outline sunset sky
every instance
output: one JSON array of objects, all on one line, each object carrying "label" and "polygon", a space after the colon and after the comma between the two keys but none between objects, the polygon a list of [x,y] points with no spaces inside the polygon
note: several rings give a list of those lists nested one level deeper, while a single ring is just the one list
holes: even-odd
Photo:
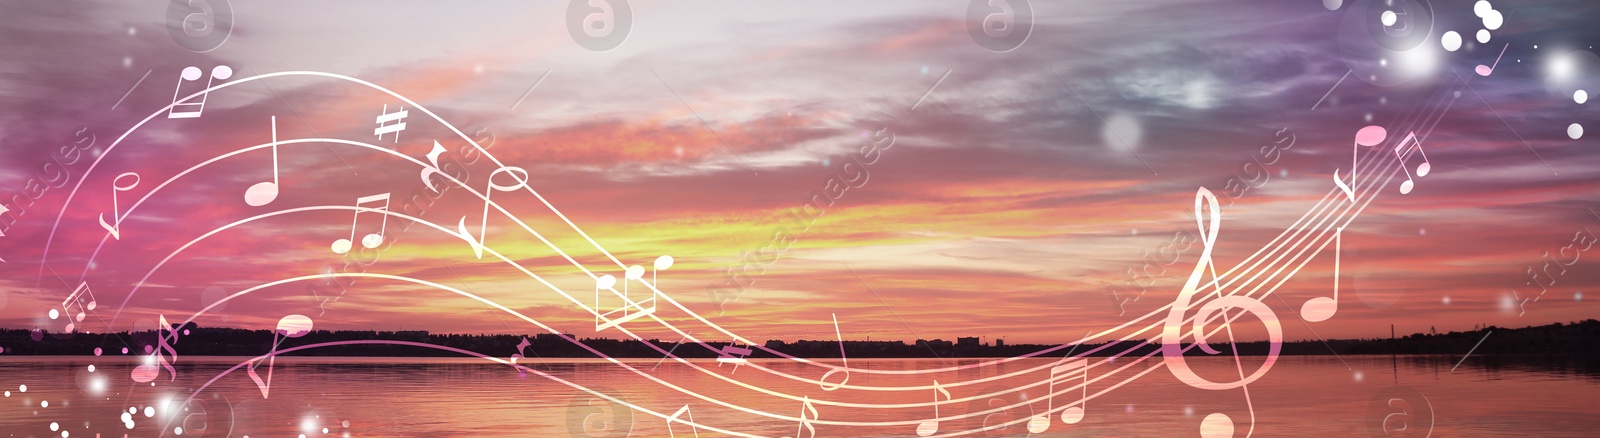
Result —
[{"label": "sunset sky", "polygon": [[[529,186],[616,259],[649,268],[658,255],[671,255],[677,263],[658,274],[660,290],[705,318],[750,339],[834,339],[834,316],[844,339],[903,340],[981,336],[1013,343],[1059,343],[1115,326],[1172,302],[1200,255],[1201,243],[1188,244],[1171,265],[1143,266],[1180,232],[1197,234],[1193,205],[1200,186],[1219,194],[1264,147],[1294,137],[1260,185],[1225,205],[1213,262],[1225,270],[1261,248],[1335,189],[1332,174],[1349,171],[1351,140],[1364,125],[1386,126],[1393,141],[1416,111],[1443,110],[1423,144],[1432,169],[1405,195],[1394,178],[1343,233],[1338,313],[1326,322],[1301,323],[1301,302],[1332,293],[1334,258],[1323,253],[1267,300],[1289,340],[1388,336],[1391,323],[1400,334],[1575,321],[1600,316],[1600,249],[1571,250],[1575,234],[1600,232],[1600,111],[1573,99],[1575,89],[1600,92],[1600,58],[1591,53],[1600,5],[1587,1],[1500,1],[1506,22],[1482,45],[1471,2],[1436,1],[1431,36],[1394,62],[1359,49],[1370,35],[1347,26],[1361,1],[1332,12],[1320,0],[1033,2],[1034,28],[1024,44],[1006,53],[987,50],[969,34],[966,2],[784,3],[706,2],[687,9],[634,1],[628,38],[614,50],[597,52],[576,44],[563,21],[567,2],[409,3],[408,13],[393,13],[366,3],[236,2],[232,36],[216,50],[198,54],[178,46],[166,28],[165,4],[38,2],[5,6],[0,13],[0,202],[11,213],[0,216],[0,327],[63,330],[47,313],[85,280],[99,304],[79,330],[125,330],[188,317],[223,296],[275,280],[338,271],[346,260],[328,247],[351,234],[351,210],[296,211],[244,223],[198,241],[146,277],[159,261],[199,236],[248,217],[301,207],[354,205],[355,199],[389,192],[395,213],[426,190],[415,162],[344,143],[294,143],[278,146],[281,195],[264,207],[243,203],[246,188],[272,178],[272,155],[264,148],[217,161],[171,182],[130,214],[113,240],[96,217],[112,214],[113,179],[137,171],[140,184],[116,196],[122,210],[176,174],[218,156],[272,141],[274,116],[279,141],[322,137],[369,143],[425,163],[436,140],[466,169],[473,190],[486,191],[494,164],[459,153],[467,142],[417,109],[369,87],[327,77],[285,76],[247,82],[210,93],[200,118],[153,117],[107,153],[109,146],[143,119],[205,84],[177,80],[184,67],[231,66],[232,80],[285,71],[327,72],[366,80],[409,98],[478,140],[500,161],[527,170]],[[462,333],[533,333],[541,330],[460,295],[403,282],[361,277],[330,299],[297,282],[255,291],[195,320],[201,325],[269,329],[288,314],[308,315],[320,329],[423,330]],[[390,219],[378,258],[365,271],[416,278],[470,291],[570,334],[622,337],[615,329],[594,334],[593,317],[550,288],[442,231]],[[593,304],[593,281],[533,235],[491,211],[486,244],[575,297]],[[622,278],[623,272],[533,194],[495,191],[492,198],[585,267]],[[709,290],[782,227],[794,244],[773,261],[745,268],[754,283],[721,307]],[[457,187],[419,215],[452,231],[460,219],[476,234],[484,202]],[[864,166],[867,172],[803,231],[790,216],[845,168],[845,179]],[[657,315],[716,342],[727,339],[662,303]],[[375,117],[405,105],[406,130],[377,139]],[[1137,301],[1117,302],[1129,268],[1152,274]],[[680,336],[641,319],[626,326],[645,338]],[[71,179],[31,197],[38,184],[63,167]],[[362,213],[355,238],[379,229],[383,218]],[[1447,29],[1468,42],[1449,52],[1438,41]],[[1528,285],[1530,266],[1555,282],[1543,289]],[[1437,100],[1465,80],[1470,86],[1446,108]],[[884,145],[872,163],[854,161],[872,144]],[[1591,129],[1577,140],[1567,134],[1573,122]],[[1543,270],[1547,255],[1574,264]],[[1490,63],[1505,53],[1487,78],[1473,68]],[[59,148],[85,147],[75,164]]]}]

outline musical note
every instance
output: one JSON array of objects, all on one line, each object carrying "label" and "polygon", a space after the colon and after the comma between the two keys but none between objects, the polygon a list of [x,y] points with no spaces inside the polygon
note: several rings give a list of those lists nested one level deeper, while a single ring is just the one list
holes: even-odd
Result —
[{"label": "musical note", "polygon": [[[358,198],[355,204],[356,207],[360,207],[364,204],[375,203],[381,201],[383,205],[374,209],[382,211],[383,221],[379,231],[375,233],[369,233],[362,238],[361,242],[364,247],[369,249],[376,248],[381,245],[386,231],[387,213],[389,208],[390,192],[382,194]],[[350,239],[339,239],[333,242],[330,249],[337,254],[344,254],[352,249],[357,227],[362,210],[356,210],[353,216],[351,234]]]},{"label": "musical note", "polygon": [[[482,259],[486,241],[487,222],[492,193],[496,191],[504,191],[509,192],[525,187],[529,179],[527,171],[519,167],[508,166],[496,169],[488,178],[489,187],[484,193],[485,200],[483,210],[479,236],[474,239],[465,224],[466,216],[462,217],[458,223],[458,234],[471,245],[478,259]],[[511,176],[516,183],[511,185],[500,185],[495,182],[495,177],[504,173]],[[437,158],[431,152],[429,158]]]},{"label": "musical note", "polygon": [[[815,438],[816,434],[816,429],[809,421],[819,419],[818,412],[809,400],[809,396],[803,397],[803,404],[799,418],[799,425],[796,433],[794,437],[784,437],[787,438],[800,438],[800,430],[806,430],[810,432],[809,438]],[[810,418],[807,417],[807,412],[810,412]]]},{"label": "musical note", "polygon": [[[140,180],[139,174],[133,172],[127,172],[117,176],[113,182],[113,213],[114,221],[110,223],[105,221],[103,213],[99,216],[99,224],[108,231],[114,239],[120,240],[120,224],[125,217],[121,214],[118,202],[118,192],[123,192],[131,190],[137,186]],[[121,183],[127,177],[132,177],[132,182],[125,185]]]},{"label": "musical note", "polygon": [[1411,150],[1422,156],[1423,162],[1417,166],[1416,177],[1423,177],[1427,175],[1431,169],[1431,165],[1424,151],[1420,142],[1416,137],[1414,132],[1411,132],[1398,144],[1394,152],[1402,163],[1402,169],[1407,173],[1407,180],[1401,183],[1399,190],[1403,194],[1407,194],[1413,189],[1414,185],[1410,169],[1405,166],[1404,162],[1410,154]]},{"label": "musical note", "polygon": [[[97,307],[97,303],[87,283],[83,281],[67,298],[63,300],[61,306],[64,313],[60,315],[69,316],[64,332],[71,333],[77,328],[75,324],[84,320],[88,311],[92,311]],[[57,310],[51,309],[48,316],[53,320],[58,318]],[[87,306],[82,303],[87,296]],[[78,311],[74,314],[73,307],[77,307]]]},{"label": "musical note", "polygon": [[374,131],[380,141],[383,135],[389,133],[395,133],[394,142],[398,142],[398,133],[406,128],[406,124],[403,120],[408,115],[408,111],[403,107],[398,111],[394,113],[387,112],[387,105],[385,104],[382,113],[374,119],[378,126]]},{"label": "musical note", "polygon": [[1360,146],[1372,147],[1380,143],[1387,137],[1385,129],[1380,126],[1373,125],[1362,128],[1357,132],[1352,149],[1352,170],[1350,174],[1350,184],[1346,185],[1339,176],[1340,169],[1336,169],[1333,179],[1337,187],[1344,191],[1351,202],[1355,202],[1356,176],[1356,164]]},{"label": "musical note", "polygon": [[1339,227],[1334,235],[1335,253],[1334,287],[1332,297],[1319,297],[1313,298],[1304,303],[1301,312],[1302,318],[1309,322],[1321,322],[1330,318],[1337,312],[1339,289],[1340,261],[1342,257],[1342,235],[1343,227]]},{"label": "musical note", "polygon": [[[176,343],[178,334],[172,330],[171,326],[164,316],[160,314],[159,323],[156,332],[158,345],[151,354],[150,358],[134,368],[131,373],[131,378],[138,383],[150,383],[158,376],[161,369],[165,368],[171,376],[170,380],[175,379],[176,373],[175,368],[170,364],[176,361],[178,356],[172,344]],[[168,361],[164,354],[171,354],[172,360]],[[162,335],[163,330],[168,335]]]},{"label": "musical note", "polygon": [[[1243,390],[1250,413],[1252,433],[1255,422],[1255,416],[1247,385],[1264,376],[1278,358],[1282,343],[1282,328],[1273,311],[1257,298],[1240,294],[1216,293],[1219,297],[1200,306],[1189,331],[1181,331],[1186,322],[1186,316],[1202,286],[1200,282],[1206,272],[1210,272],[1212,280],[1203,286],[1221,288],[1221,283],[1211,259],[1221,221],[1221,214],[1216,197],[1207,189],[1202,187],[1197,190],[1194,211],[1203,246],[1194,269],[1171,307],[1159,338],[1163,363],[1179,380],[1192,387],[1208,390],[1228,390],[1238,388]],[[1182,342],[1186,334],[1193,334],[1193,346],[1208,354],[1221,354],[1206,342],[1205,325],[1214,319],[1221,312],[1222,326],[1228,333],[1240,379],[1232,382],[1215,382],[1199,376],[1187,363]],[[1268,352],[1259,369],[1247,375],[1240,360],[1231,327],[1231,316],[1224,312],[1234,308],[1259,317],[1268,337]],[[1224,413],[1211,413],[1201,423],[1202,436],[1231,436],[1234,431],[1232,419]],[[1357,133],[1357,145],[1368,143],[1376,144],[1383,136],[1382,128],[1371,126]]]},{"label": "musical note", "polygon": [[[596,312],[596,331],[614,327],[640,317],[646,316],[654,313],[656,309],[656,290],[653,286],[659,271],[670,268],[674,261],[670,256],[663,255],[658,257],[653,264],[651,297],[637,301],[630,299],[628,282],[635,281],[642,282],[644,271],[643,267],[636,265],[631,266],[625,269],[625,278],[623,291],[619,293],[615,289],[615,278],[609,275],[605,275],[597,279],[595,308]],[[615,310],[601,312],[600,293],[604,289],[608,289],[623,300],[623,305]]]},{"label": "musical note", "polygon": [[[825,391],[832,391],[840,388],[847,383],[850,377],[848,361],[838,324],[836,314],[833,314],[833,321],[836,332],[836,337],[839,341],[841,356],[843,363],[842,367],[832,369],[823,375],[819,381],[819,386]],[[837,372],[844,372],[844,379],[839,383],[829,388],[827,381],[828,377]]]},{"label": "musical note", "polygon": [[934,392],[933,397],[934,403],[935,415],[932,420],[920,423],[916,429],[917,435],[921,437],[927,437],[937,432],[940,420],[938,395],[942,393],[946,397],[946,401],[950,401],[952,397],[950,393],[942,387],[936,379],[934,382]]},{"label": "musical note", "polygon": [[[1051,368],[1047,395],[1046,393],[1047,407],[1045,413],[1030,417],[1027,428],[1030,432],[1036,434],[1045,432],[1049,426],[1049,413],[1053,408],[1053,396],[1057,384],[1072,380],[1077,376],[1081,379],[1082,392],[1078,403],[1085,403],[1087,396],[1088,375],[1087,370],[1087,359],[1076,359]],[[1085,410],[1083,406],[1069,406],[1063,410],[1060,416],[1063,423],[1070,424],[1075,424],[1081,421],[1085,416]]]},{"label": "musical note", "polygon": [[669,430],[669,437],[675,437],[675,434],[672,429],[672,423],[675,421],[683,422],[684,421],[677,419],[681,416],[687,414],[688,418],[688,422],[685,423],[690,425],[695,437],[698,438],[698,432],[697,428],[694,424],[694,420],[689,405],[685,405],[666,419],[667,426]]},{"label": "musical note", "polygon": [[271,146],[273,170],[273,179],[269,182],[260,182],[249,187],[245,193],[244,198],[247,205],[258,207],[273,202],[279,193],[279,179],[278,144],[276,126],[276,116],[271,116],[272,140]]},{"label": "musical note", "polygon": [[[258,357],[249,361],[247,373],[262,393],[264,398],[268,398],[277,349],[283,340],[290,338],[298,338],[310,332],[313,327],[313,321],[308,317],[296,314],[291,314],[280,319],[274,332],[274,341],[270,351],[266,356]],[[268,371],[266,379],[262,379],[257,373],[256,369],[264,358],[268,363]]]},{"label": "musical note", "polygon": [[[201,116],[213,81],[217,79],[227,80],[233,73],[232,69],[225,65],[220,65],[213,68],[205,88],[199,97],[199,102],[180,102],[179,97],[182,93],[184,82],[194,82],[198,80],[202,72],[198,67],[190,66],[183,69],[180,75],[180,79],[175,90],[172,106],[169,110],[169,118],[177,119],[184,118],[197,118]],[[195,108],[191,110],[186,109],[180,112],[178,108],[190,108]]]},{"label": "musical note", "polygon": [[1476,73],[1485,77],[1490,76],[1500,60],[1509,46],[1509,43],[1503,47],[1502,51],[1495,61],[1493,65],[1487,66],[1479,64],[1475,69]]}]

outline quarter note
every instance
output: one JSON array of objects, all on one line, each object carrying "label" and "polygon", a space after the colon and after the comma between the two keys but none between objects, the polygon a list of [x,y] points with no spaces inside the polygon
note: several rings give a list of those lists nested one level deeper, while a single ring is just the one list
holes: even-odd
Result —
[{"label": "quarter note", "polygon": [[[168,380],[175,379],[176,370],[171,363],[176,361],[178,355],[172,346],[177,340],[177,333],[173,331],[171,326],[164,316],[159,315],[159,324],[156,330],[157,340],[157,346],[151,354],[153,360],[140,364],[131,371],[131,379],[139,383],[150,383],[158,376],[161,369],[165,368],[172,377]],[[168,360],[164,354],[171,354],[172,360]],[[163,335],[164,330],[167,334]]]},{"label": "quarter note", "polygon": [[1489,66],[1479,64],[1475,69],[1476,73],[1485,77],[1490,76],[1500,60],[1509,46],[1507,43],[1503,48],[1499,55],[1494,62],[1494,64]]},{"label": "quarter note", "polygon": [[689,405],[685,405],[666,419],[667,426],[669,430],[669,437],[675,437],[675,434],[672,429],[672,425],[673,421],[684,422],[678,418],[687,414],[688,420],[689,421],[685,423],[690,425],[695,437],[698,438],[698,430],[694,423],[694,420]]},{"label": "quarter note", "polygon": [[279,178],[278,145],[275,116],[271,116],[272,134],[272,143],[271,147],[272,157],[273,180],[269,182],[262,182],[255,184],[248,188],[244,196],[247,205],[258,207],[273,202],[279,193]]},{"label": "quarter note", "polygon": [[[466,216],[462,217],[458,223],[458,231],[460,236],[470,244],[478,258],[482,258],[486,242],[487,222],[492,193],[496,191],[512,191],[526,187],[529,177],[527,171],[519,167],[507,166],[495,170],[488,178],[488,188],[484,193],[485,199],[479,235],[475,238],[468,231],[465,224]],[[516,183],[509,185],[503,185],[495,183],[495,177],[502,174],[510,175]],[[430,159],[436,159],[436,155],[430,152]],[[425,170],[424,172],[424,181],[427,181]]]},{"label": "quarter note", "polygon": [[1352,169],[1350,173],[1350,184],[1346,185],[1339,175],[1341,169],[1337,169],[1333,175],[1333,179],[1337,187],[1344,191],[1351,202],[1355,202],[1356,178],[1356,165],[1360,146],[1370,147],[1381,143],[1387,136],[1386,130],[1380,126],[1373,125],[1362,128],[1357,132],[1352,149]]},{"label": "quarter note", "polygon": [[[275,364],[276,350],[284,339],[300,337],[310,332],[313,327],[313,321],[308,317],[296,314],[291,314],[280,319],[274,332],[274,342],[269,353],[265,356],[255,358],[249,361],[247,373],[262,393],[264,398],[268,398],[271,382],[273,368]],[[268,363],[268,371],[266,379],[262,379],[255,371],[262,359],[266,359]]]},{"label": "quarter note", "polygon": [[[75,324],[84,320],[88,311],[92,311],[97,307],[97,303],[87,283],[83,282],[61,303],[62,311],[61,316],[68,316],[65,332],[72,332],[77,328]],[[58,310],[51,309],[48,315],[52,320],[58,318]],[[77,313],[72,312],[74,307],[78,309]],[[87,305],[83,303],[87,298]]]},{"label": "quarter note", "polygon": [[1414,132],[1407,135],[1397,146],[1394,152],[1401,161],[1402,169],[1407,173],[1407,180],[1401,183],[1399,190],[1403,194],[1408,194],[1414,187],[1414,183],[1410,169],[1405,166],[1405,160],[1409,156],[1411,151],[1414,151],[1422,157],[1423,162],[1417,166],[1416,177],[1423,177],[1427,175],[1431,169],[1431,165],[1424,151],[1420,142]]},{"label": "quarter note", "polygon": [[[198,102],[180,102],[179,98],[182,94],[184,82],[197,82],[202,72],[198,67],[190,66],[183,69],[180,75],[180,80],[175,90],[172,106],[169,110],[169,118],[177,119],[182,118],[197,118],[201,115],[213,81],[217,79],[227,80],[234,73],[227,65],[220,65],[213,68],[207,82],[206,86],[200,95]],[[179,108],[185,108],[181,112]]]},{"label": "quarter note", "polygon": [[1336,313],[1339,297],[1339,290],[1338,286],[1340,273],[1340,261],[1342,257],[1342,235],[1343,227],[1339,227],[1336,232],[1334,239],[1335,249],[1335,263],[1333,296],[1312,298],[1304,303],[1301,312],[1302,318],[1309,322],[1320,322],[1329,319]]},{"label": "quarter note", "polygon": [[[1078,404],[1086,403],[1088,379],[1087,372],[1087,359],[1077,359],[1053,367],[1050,371],[1049,388],[1046,395],[1047,403],[1046,412],[1030,418],[1027,428],[1032,433],[1042,433],[1049,428],[1049,411],[1053,410],[1053,395],[1057,384],[1074,379],[1074,375],[1081,379],[1081,395]],[[1085,416],[1085,409],[1081,406],[1068,406],[1061,413],[1061,422],[1068,424],[1075,424],[1081,421]]]},{"label": "quarter note", "polygon": [[[381,245],[386,231],[386,226],[390,197],[390,192],[382,194],[358,198],[355,205],[359,208],[365,204],[377,203],[381,201],[383,205],[377,208],[383,216],[383,221],[379,231],[375,233],[369,233],[362,238],[361,242],[364,247],[369,249],[376,248]],[[331,250],[337,254],[344,254],[352,249],[361,210],[356,210],[353,216],[351,234],[350,239],[337,239],[331,246]]]},{"label": "quarter note", "polygon": [[[109,223],[105,220],[103,212],[99,217],[99,224],[108,231],[114,239],[120,240],[120,227],[121,221],[125,218],[120,211],[118,203],[118,193],[129,191],[136,187],[140,181],[139,175],[134,172],[127,172],[117,176],[113,182],[113,221]],[[123,184],[122,180],[131,177],[131,183]]]},{"label": "quarter note", "polygon": [[[821,389],[825,391],[832,391],[840,388],[847,383],[850,377],[848,362],[848,357],[847,357],[838,324],[836,314],[833,314],[833,321],[839,343],[843,365],[842,367],[832,369],[823,375],[819,380]],[[837,372],[844,372],[844,379],[839,383],[830,387],[827,381],[828,377]]]},{"label": "quarter note", "polygon": [[935,415],[932,420],[920,423],[916,429],[917,435],[921,437],[927,437],[937,432],[940,420],[938,396],[942,393],[945,397],[946,401],[950,401],[952,397],[950,393],[946,390],[935,380],[934,383],[934,392],[933,397],[934,403]]}]

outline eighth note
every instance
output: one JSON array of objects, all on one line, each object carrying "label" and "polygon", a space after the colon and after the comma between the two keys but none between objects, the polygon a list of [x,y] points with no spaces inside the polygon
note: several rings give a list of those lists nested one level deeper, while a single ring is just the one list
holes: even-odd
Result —
[{"label": "eighth note", "polygon": [[[376,248],[382,244],[386,227],[390,197],[390,192],[376,195],[358,198],[355,205],[359,207],[366,204],[382,201],[383,205],[375,209],[382,211],[383,219],[382,225],[377,233],[370,233],[364,236],[361,241],[363,246],[369,249]],[[350,238],[336,240],[331,246],[332,251],[337,254],[344,254],[352,249],[361,210],[357,210],[354,214]]]},{"label": "eighth note", "polygon": [[[87,315],[87,311],[92,311],[97,307],[97,303],[87,283],[83,281],[67,298],[62,301],[62,310],[66,312],[59,316],[68,316],[65,332],[69,333],[74,331],[78,322],[82,322]],[[51,309],[48,315],[52,320],[58,318],[58,310]],[[78,309],[77,313],[72,312],[74,307]],[[87,299],[87,304],[82,303]]]},{"label": "eighth note", "polygon": [[[1057,384],[1073,379],[1075,375],[1080,375],[1082,383],[1082,394],[1079,403],[1086,403],[1088,382],[1087,365],[1087,359],[1076,359],[1051,368],[1048,390],[1046,395],[1047,405],[1046,413],[1031,417],[1026,428],[1032,433],[1042,433],[1049,428],[1049,411],[1053,409],[1053,395]],[[1061,421],[1067,424],[1075,424],[1081,421],[1085,415],[1085,409],[1081,406],[1071,406],[1064,409],[1061,414]]]},{"label": "eighth note", "polygon": [[921,422],[916,429],[916,434],[921,437],[927,437],[937,432],[940,420],[938,396],[942,393],[946,397],[946,401],[950,401],[952,397],[950,393],[946,390],[935,379],[933,387],[935,391],[933,395],[935,412],[933,420]]},{"label": "eighth note", "polygon": [[[109,223],[105,220],[103,212],[99,217],[99,221],[102,227],[106,229],[111,234],[114,239],[120,240],[120,226],[121,222],[125,217],[121,214],[118,199],[117,193],[131,190],[137,186],[140,180],[139,174],[133,172],[127,172],[117,176],[113,182],[113,221]],[[121,182],[127,177],[132,177],[132,182],[125,185]]]},{"label": "eighth note", "polygon": [[1333,179],[1337,187],[1344,191],[1351,202],[1355,202],[1356,178],[1356,167],[1359,150],[1358,146],[1374,146],[1383,142],[1387,135],[1385,129],[1380,126],[1373,125],[1362,128],[1357,133],[1352,148],[1352,169],[1350,173],[1350,182],[1347,186],[1339,175],[1340,169],[1336,169]]},{"label": "eighth note", "polygon": [[[1403,194],[1407,194],[1414,188],[1414,182],[1412,178],[1411,171],[1406,167],[1404,162],[1412,150],[1421,155],[1423,162],[1417,166],[1416,177],[1425,177],[1430,171],[1431,165],[1424,151],[1420,142],[1416,137],[1414,131],[1398,144],[1394,152],[1400,160],[1402,165],[1402,170],[1406,171],[1407,176],[1407,180],[1401,183],[1399,190]],[[1407,147],[1408,144],[1412,146]]]},{"label": "eighth note", "polygon": [[[184,82],[194,82],[198,80],[202,72],[198,67],[190,66],[183,69],[180,75],[180,79],[174,93],[173,103],[169,110],[169,118],[197,118],[201,116],[213,81],[217,79],[227,80],[234,73],[227,65],[220,65],[213,68],[205,88],[199,97],[199,102],[182,102],[178,99],[182,92]],[[194,108],[180,111],[180,108],[190,108]]]},{"label": "eighth note", "polygon": [[[499,168],[492,172],[488,179],[488,188],[484,193],[485,200],[479,234],[475,239],[467,229],[465,221],[467,217],[463,216],[458,223],[458,232],[461,238],[467,241],[474,251],[477,258],[481,259],[486,245],[486,237],[489,208],[492,203],[490,199],[493,192],[498,191],[510,192],[518,189],[527,187],[529,176],[526,170],[519,167],[508,166]],[[495,182],[494,177],[503,174],[509,175],[515,183],[511,185],[502,185]],[[436,158],[436,156],[430,154],[430,158]],[[424,177],[425,182],[429,181]]]},{"label": "eighth note", "polygon": [[269,182],[263,182],[255,184],[248,188],[244,197],[247,205],[259,207],[272,202],[279,193],[279,180],[278,147],[275,115],[271,117],[272,134],[273,180]]},{"label": "eighth note", "polygon": [[395,133],[395,142],[398,142],[398,133],[406,128],[406,124],[403,120],[407,117],[408,113],[403,107],[398,111],[394,113],[387,112],[387,105],[385,104],[383,112],[374,119],[378,126],[374,131],[380,141],[383,135],[389,133]]},{"label": "eighth note", "polygon": [[[313,321],[308,317],[296,314],[291,314],[280,319],[274,332],[274,341],[270,352],[265,356],[252,359],[248,363],[247,375],[256,383],[264,398],[268,398],[271,382],[273,368],[275,364],[276,350],[284,339],[300,337],[310,332],[313,327]],[[263,358],[268,359],[268,371],[267,376],[264,380],[256,373],[256,369]]]}]

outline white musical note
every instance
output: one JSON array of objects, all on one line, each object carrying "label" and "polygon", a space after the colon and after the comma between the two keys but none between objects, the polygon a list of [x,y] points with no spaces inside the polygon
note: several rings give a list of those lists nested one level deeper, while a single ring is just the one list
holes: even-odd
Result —
[{"label": "white musical note", "polygon": [[935,413],[934,419],[920,423],[916,429],[916,434],[921,437],[927,437],[937,432],[940,420],[938,395],[942,393],[945,397],[946,401],[950,401],[952,397],[950,393],[942,387],[942,386],[936,379],[934,382],[934,392],[933,396]]},{"label": "white musical note", "polygon": [[[170,364],[176,361],[178,356],[172,344],[176,343],[178,334],[172,330],[170,323],[165,319],[164,315],[159,315],[159,324],[156,330],[157,340],[157,346],[151,354],[151,358],[136,366],[131,372],[131,379],[139,383],[150,383],[158,376],[161,369],[165,368],[171,376],[170,380],[174,380],[176,376],[175,368]],[[173,360],[169,361],[164,354],[171,354]],[[163,335],[164,330],[167,334]]]},{"label": "white musical note", "polygon": [[[63,300],[61,305],[63,313],[59,315],[57,309],[51,309],[48,315],[51,320],[56,319],[62,315],[68,316],[65,332],[69,333],[74,331],[78,322],[82,322],[87,315],[87,311],[92,311],[97,307],[97,303],[87,283],[83,281],[67,298]],[[82,304],[86,295],[87,305]],[[77,307],[78,311],[74,314],[73,307]]]},{"label": "white musical note", "polygon": [[[369,249],[376,248],[382,244],[386,231],[387,213],[390,203],[390,193],[381,194],[358,198],[355,204],[357,207],[381,201],[383,205],[375,210],[380,210],[383,218],[380,230],[376,233],[369,233],[362,238],[361,242],[364,247]],[[353,216],[351,234],[349,239],[339,239],[333,242],[330,249],[337,254],[344,254],[352,249],[360,216],[363,210],[356,210]]]},{"label": "white musical note", "polygon": [[[844,366],[832,369],[825,373],[822,373],[822,378],[817,380],[823,391],[832,391],[844,387],[845,384],[850,382],[850,356],[844,355],[844,335],[839,333],[839,314],[833,314],[833,334],[839,341],[839,360],[844,361]],[[828,377],[839,372],[844,372],[844,380],[839,381],[839,383],[830,387],[828,385]]]},{"label": "white musical note", "polygon": [[[735,374],[739,366],[749,362],[745,357],[753,353],[752,349],[744,347],[740,347],[730,344],[720,348],[719,355],[716,359],[720,367],[722,364],[729,363],[735,364],[734,372]],[[739,357],[732,357],[735,353]]]},{"label": "white musical note", "polygon": [[1400,160],[1402,165],[1402,169],[1406,172],[1407,180],[1401,183],[1399,189],[1402,194],[1408,194],[1414,187],[1414,181],[1410,169],[1403,163],[1413,150],[1422,157],[1423,162],[1417,165],[1416,177],[1424,177],[1431,171],[1431,165],[1424,151],[1420,142],[1416,137],[1414,131],[1406,136],[1396,147],[1394,152]]},{"label": "white musical note", "polygon": [[1048,391],[1045,396],[1047,400],[1047,407],[1044,413],[1030,417],[1027,427],[1030,432],[1036,434],[1045,432],[1049,426],[1049,413],[1053,408],[1053,396],[1057,384],[1072,380],[1077,376],[1081,384],[1081,394],[1078,402],[1079,406],[1070,406],[1064,409],[1060,415],[1062,423],[1075,424],[1081,421],[1085,416],[1085,409],[1081,404],[1086,402],[1088,381],[1087,368],[1087,359],[1077,359],[1062,363],[1051,368],[1048,386]]},{"label": "white musical note", "polygon": [[[180,102],[178,97],[182,95],[183,83],[188,82],[194,82],[198,80],[202,72],[198,67],[190,66],[183,69],[174,94],[172,106],[169,110],[169,118],[177,119],[184,118],[197,118],[201,116],[213,81],[217,79],[227,80],[233,74],[231,68],[225,65],[220,65],[213,68],[206,84],[205,91],[200,94],[198,102]],[[191,108],[195,109],[179,111],[180,108]]]},{"label": "white musical note", "polygon": [[[670,268],[674,261],[669,255],[658,256],[653,265],[651,295],[647,298],[635,301],[629,295],[629,283],[636,281],[642,282],[644,268],[635,264],[626,268],[622,291],[618,293],[614,287],[616,282],[614,276],[604,275],[597,279],[595,300],[596,322],[596,331],[611,328],[635,319],[653,314],[656,309],[657,295],[653,284],[658,278],[658,271]],[[623,305],[614,310],[604,311],[601,305],[601,290],[609,290],[623,301]]]},{"label": "white musical note", "polygon": [[1347,186],[1339,176],[1340,169],[1336,169],[1333,179],[1337,187],[1344,191],[1351,202],[1355,202],[1356,178],[1356,164],[1360,146],[1370,147],[1381,143],[1387,137],[1385,129],[1380,126],[1373,125],[1362,128],[1357,132],[1352,149],[1352,169],[1350,173],[1350,182]]},{"label": "white musical note", "polygon": [[687,414],[688,422],[685,423],[690,425],[695,437],[698,438],[698,430],[694,423],[695,421],[693,418],[689,405],[685,405],[666,419],[667,426],[669,430],[669,437],[675,437],[675,434],[672,429],[672,423],[675,421],[683,422],[679,417]]},{"label": "white musical note", "polygon": [[[458,234],[471,245],[477,258],[482,259],[486,242],[487,222],[492,193],[496,191],[504,191],[509,192],[525,187],[529,179],[527,171],[519,167],[508,166],[497,169],[489,176],[488,181],[489,188],[484,192],[485,199],[480,227],[479,237],[474,238],[468,231],[465,224],[467,217],[463,216],[458,223]],[[495,177],[504,173],[511,176],[516,183],[511,185],[500,185],[495,182]],[[437,159],[435,153],[430,153],[430,159]],[[424,172],[424,181],[427,181],[425,170]]]},{"label": "white musical note", "polygon": [[[113,215],[114,221],[108,223],[104,218],[103,212],[99,217],[99,224],[108,231],[114,239],[120,240],[120,226],[123,219],[125,218],[120,211],[117,193],[131,190],[137,186],[140,180],[139,174],[133,172],[127,172],[117,176],[113,182]],[[125,185],[121,183],[127,177],[132,177],[132,182]]]},{"label": "white musical note", "polygon": [[1335,253],[1334,287],[1332,297],[1316,297],[1305,302],[1301,310],[1301,317],[1308,322],[1320,322],[1329,319],[1336,313],[1339,299],[1339,289],[1340,261],[1342,257],[1342,235],[1343,227],[1339,227],[1334,235]]},{"label": "white musical note", "polygon": [[271,116],[272,134],[272,145],[271,143],[273,177],[272,181],[257,183],[248,188],[244,196],[245,201],[249,206],[258,207],[271,203],[279,193],[279,173],[278,144],[276,126],[276,116]]},{"label": "white musical note", "polygon": [[[784,437],[787,438],[800,438],[802,429],[810,432],[809,438],[815,438],[816,434],[816,429],[809,421],[819,419],[818,412],[809,400],[809,396],[803,397],[803,403],[799,419],[799,425],[796,433],[794,437]],[[810,417],[806,417],[809,411]]]},{"label": "white musical note", "polygon": [[[276,350],[283,340],[290,338],[298,338],[310,332],[313,327],[313,321],[308,317],[296,314],[291,314],[280,319],[274,332],[274,341],[270,351],[266,356],[258,357],[249,361],[247,373],[257,386],[264,398],[268,398],[270,389],[273,369],[275,364]],[[264,380],[257,374],[256,369],[264,358],[268,363],[268,371],[267,376]]]},{"label": "white musical note", "polygon": [[1499,55],[1494,62],[1493,65],[1486,66],[1481,64],[1475,67],[1475,72],[1478,74],[1485,77],[1490,76],[1500,61],[1509,45],[1508,43],[1503,48]]}]

